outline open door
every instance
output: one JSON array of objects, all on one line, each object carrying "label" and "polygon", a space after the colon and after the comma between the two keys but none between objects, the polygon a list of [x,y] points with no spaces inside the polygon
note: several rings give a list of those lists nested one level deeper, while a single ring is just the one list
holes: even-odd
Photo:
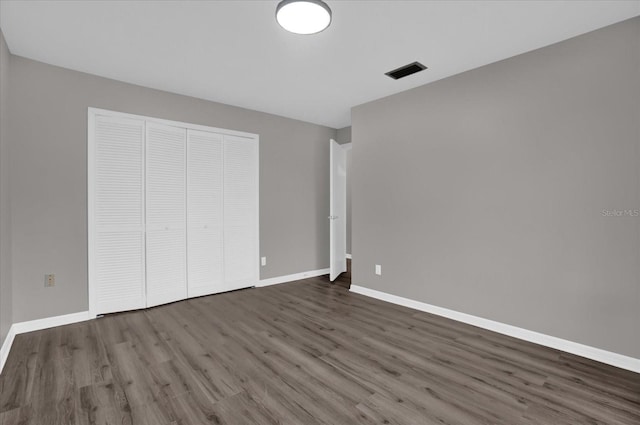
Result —
[{"label": "open door", "polygon": [[330,280],[334,281],[339,275],[347,270],[346,253],[346,183],[347,149],[339,144],[334,140],[330,140],[330,211],[329,215],[330,227]]}]

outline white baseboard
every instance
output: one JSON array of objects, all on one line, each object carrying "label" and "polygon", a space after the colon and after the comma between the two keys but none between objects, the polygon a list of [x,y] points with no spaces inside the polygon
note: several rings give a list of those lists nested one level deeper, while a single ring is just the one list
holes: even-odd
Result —
[{"label": "white baseboard", "polygon": [[15,323],[12,326],[16,335],[29,332],[46,329],[54,327],[76,323],[88,320],[91,318],[88,311],[81,312],[46,318],[23,322]]},{"label": "white baseboard", "polygon": [[11,326],[5,339],[5,340],[0,348],[0,373],[1,373],[8,357],[9,353],[15,337],[15,329]]},{"label": "white baseboard", "polygon": [[29,332],[41,330],[64,325],[76,323],[88,320],[92,318],[87,311],[58,316],[17,323],[12,325],[6,338],[0,350],[0,372],[2,371],[8,356],[15,337],[16,335]]},{"label": "white baseboard", "polygon": [[329,274],[329,268],[325,268],[327,269],[322,269],[304,272],[288,275],[265,279],[259,281],[256,287],[262,287],[304,279]]},{"label": "white baseboard", "polygon": [[370,297],[448,318],[519,339],[556,349],[604,363],[635,372],[640,373],[640,359],[635,358],[597,348],[510,325],[428,304],[356,285],[351,285],[350,291]]},{"label": "white baseboard", "polygon": [[352,259],[352,254],[348,253],[346,255],[347,260],[348,259]]}]

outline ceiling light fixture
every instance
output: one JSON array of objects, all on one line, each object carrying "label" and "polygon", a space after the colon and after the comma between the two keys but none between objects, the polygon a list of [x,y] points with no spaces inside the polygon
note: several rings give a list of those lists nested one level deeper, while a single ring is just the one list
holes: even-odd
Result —
[{"label": "ceiling light fixture", "polygon": [[298,34],[314,34],[322,31],[330,25],[332,16],[331,10],[327,4],[320,0],[283,0],[278,5],[276,11],[276,21],[287,31]]}]

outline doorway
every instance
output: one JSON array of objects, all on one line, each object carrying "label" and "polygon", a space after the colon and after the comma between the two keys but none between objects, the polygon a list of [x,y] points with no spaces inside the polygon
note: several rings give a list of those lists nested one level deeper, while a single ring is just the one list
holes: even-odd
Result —
[{"label": "doorway", "polygon": [[350,239],[350,210],[351,204],[350,199],[349,168],[352,143],[339,144],[331,138],[330,143],[330,211],[329,215],[330,225],[330,281],[349,288],[351,280],[351,266]]}]

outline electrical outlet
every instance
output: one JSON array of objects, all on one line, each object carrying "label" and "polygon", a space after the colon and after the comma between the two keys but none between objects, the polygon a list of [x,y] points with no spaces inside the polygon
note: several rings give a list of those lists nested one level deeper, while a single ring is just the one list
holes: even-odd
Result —
[{"label": "electrical outlet", "polygon": [[381,269],[381,265],[375,265],[375,273],[376,275],[380,275],[382,274]]},{"label": "electrical outlet", "polygon": [[45,287],[54,287],[55,285],[55,275],[53,274],[46,274],[45,277]]},{"label": "electrical outlet", "polygon": [[267,257],[261,257],[261,266],[266,266],[267,262]]}]

